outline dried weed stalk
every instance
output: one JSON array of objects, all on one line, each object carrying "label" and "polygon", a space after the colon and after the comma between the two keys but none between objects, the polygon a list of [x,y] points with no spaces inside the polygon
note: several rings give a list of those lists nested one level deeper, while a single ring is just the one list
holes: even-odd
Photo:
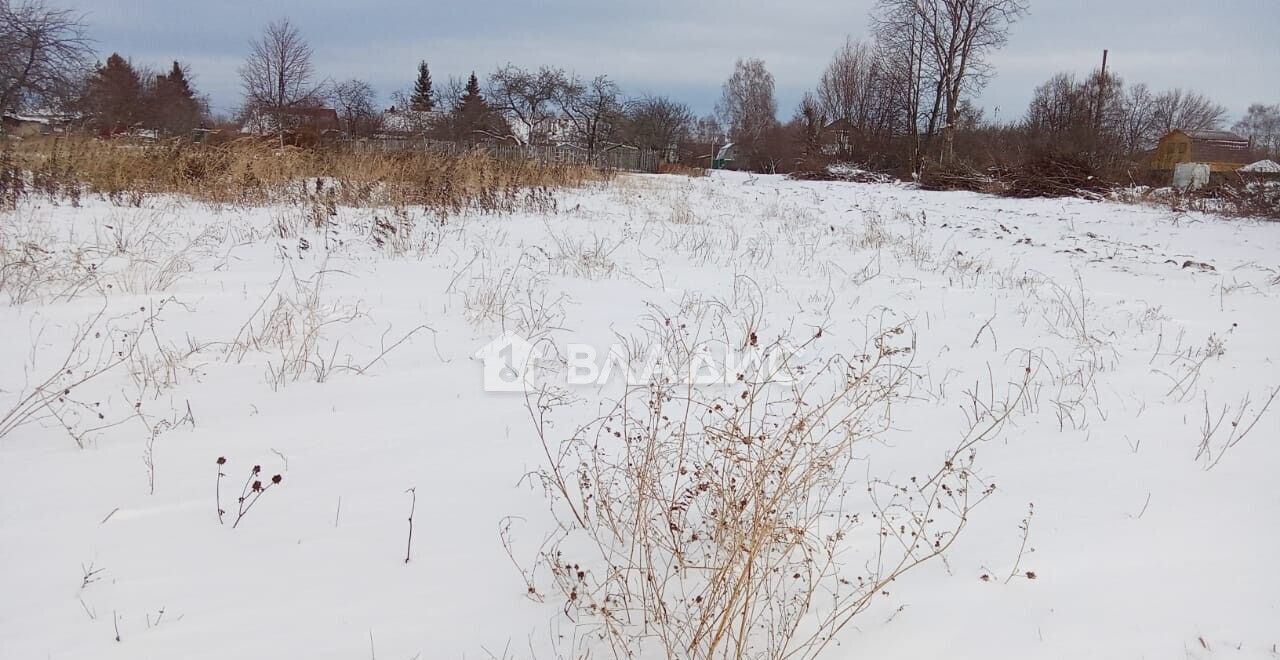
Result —
[{"label": "dried weed stalk", "polygon": [[[857,448],[889,428],[894,406],[909,386],[913,341],[907,327],[896,326],[874,335],[865,354],[802,362],[789,359],[771,371],[745,375],[726,390],[666,381],[630,387],[610,411],[561,440],[553,435],[551,419],[567,395],[547,388],[528,395],[528,407],[547,459],[539,474],[559,528],[543,545],[534,564],[521,567],[531,599],[556,603],[575,625],[573,657],[586,657],[602,648],[615,657],[814,659],[847,626],[907,572],[945,554],[964,528],[973,509],[995,490],[973,471],[978,444],[995,436],[1021,404],[1032,369],[982,405],[970,429],[933,471],[895,483],[868,475],[859,484]],[[657,338],[668,354],[692,357],[690,333],[697,323],[668,319]],[[798,349],[814,348],[823,334],[819,331]],[[509,528],[501,536],[514,558]]]}]

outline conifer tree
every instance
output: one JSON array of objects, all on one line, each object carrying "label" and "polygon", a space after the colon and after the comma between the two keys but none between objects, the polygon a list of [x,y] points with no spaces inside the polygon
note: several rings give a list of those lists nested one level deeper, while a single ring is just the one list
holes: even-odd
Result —
[{"label": "conifer tree", "polygon": [[427,63],[423,60],[418,66],[418,74],[410,101],[410,108],[415,111],[430,111],[434,108],[434,104],[431,75]]},{"label": "conifer tree", "polygon": [[142,120],[144,104],[142,80],[130,62],[114,52],[104,64],[98,66],[88,82],[83,102],[86,110],[99,130],[108,133],[127,130]]},{"label": "conifer tree", "polygon": [[174,60],[170,73],[165,77],[167,82],[173,86],[174,90],[189,99],[194,99],[194,93],[186,77],[186,73],[178,61]]},{"label": "conifer tree", "polygon": [[503,132],[504,127],[500,118],[489,106],[482,94],[477,76],[473,72],[466,83],[463,94],[458,98],[451,120],[454,135],[453,139],[469,142],[473,142],[486,134],[497,134]]},{"label": "conifer tree", "polygon": [[204,114],[204,109],[189,81],[187,72],[179,62],[174,61],[173,66],[168,74],[157,76],[148,103],[147,121],[149,126],[169,135],[186,135],[199,126]]}]

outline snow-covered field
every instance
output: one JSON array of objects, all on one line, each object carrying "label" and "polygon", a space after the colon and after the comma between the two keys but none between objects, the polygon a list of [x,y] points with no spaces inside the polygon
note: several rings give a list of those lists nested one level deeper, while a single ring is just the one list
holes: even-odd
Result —
[{"label": "snow-covered field", "polygon": [[[932,473],[987,409],[1015,401],[999,434],[976,444],[972,471],[993,489],[946,553],[893,581],[821,654],[826,658],[1280,658],[1280,486],[1280,402],[1266,409],[1280,384],[1280,225],[1077,200],[1008,200],[964,193],[929,193],[893,185],[797,182],[718,172],[707,178],[632,176],[557,195],[555,208],[440,218],[418,209],[325,209],[323,204],[254,208],[219,207],[157,196],[132,209],[85,197],[81,207],[30,198],[0,217],[4,256],[0,282],[0,579],[0,658],[577,658],[592,642],[575,634],[562,600],[528,598],[523,575],[554,528],[543,489],[527,476],[547,463],[523,395],[485,391],[480,351],[506,331],[550,345],[608,347],[713,300],[722,327],[800,344],[820,333],[813,357],[861,353],[883,330],[899,328],[911,371],[883,433],[855,445],[844,513],[872,514],[863,485]],[[620,385],[571,386],[572,401],[550,411],[552,442],[599,416]],[[238,499],[256,464],[267,487],[239,522]],[[875,530],[846,538],[852,563]]]}]

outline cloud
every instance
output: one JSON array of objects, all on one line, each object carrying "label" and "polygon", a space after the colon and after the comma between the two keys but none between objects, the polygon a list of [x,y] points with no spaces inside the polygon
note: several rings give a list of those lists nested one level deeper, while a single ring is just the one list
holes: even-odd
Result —
[{"label": "cloud", "polygon": [[[175,58],[190,62],[217,109],[230,109],[240,102],[237,69],[250,39],[270,20],[287,15],[313,44],[318,70],[336,79],[355,77],[367,79],[385,96],[410,85],[417,60],[428,59],[436,78],[487,72],[508,61],[527,66],[550,64],[588,75],[606,72],[630,92],[666,93],[690,103],[698,112],[710,111],[737,57],[763,57],[777,82],[780,112],[788,116],[804,91],[813,87],[825,64],[847,35],[866,39],[872,0],[652,0],[642,3],[589,0],[496,0],[458,3],[439,0],[369,0],[359,3],[324,0],[229,1],[175,4],[172,0],[59,0],[85,12],[102,54],[118,51],[143,64],[160,65]],[[1273,29],[1280,21],[1280,1],[1264,0],[1031,0],[1031,13],[1015,26],[1008,46],[991,58],[997,74],[979,97],[980,106],[1001,107],[1003,117],[1020,115],[1035,85],[1062,69],[1084,74],[1099,63],[1102,48],[1111,49],[1111,66],[1129,81],[1145,81],[1157,88],[1177,86],[1199,89],[1239,113],[1252,101],[1280,102],[1280,80],[1280,52]]]}]

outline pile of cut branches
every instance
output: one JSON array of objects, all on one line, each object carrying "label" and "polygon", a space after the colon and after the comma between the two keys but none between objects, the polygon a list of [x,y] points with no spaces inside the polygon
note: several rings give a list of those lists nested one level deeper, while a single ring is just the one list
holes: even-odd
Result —
[{"label": "pile of cut branches", "polygon": [[1009,171],[1002,177],[1004,185],[1000,195],[1017,198],[1056,197],[1081,197],[1100,200],[1112,187],[1100,176],[1096,168],[1086,159],[1076,156],[1047,154],[1034,157]]},{"label": "pile of cut branches", "polygon": [[999,180],[993,176],[961,163],[946,165],[930,163],[920,171],[918,182],[920,188],[924,190],[943,191],[953,191],[957,190],[993,193],[1002,189]]},{"label": "pile of cut branches", "polygon": [[1214,210],[1236,216],[1280,220],[1280,179],[1276,178],[1245,175],[1241,176],[1237,175],[1238,181],[1226,181],[1202,192],[1204,198],[1216,201],[1216,205],[1205,204],[1205,206],[1217,206]]},{"label": "pile of cut branches", "polygon": [[890,183],[896,180],[892,175],[868,170],[856,166],[841,164],[835,164],[815,169],[803,169],[791,172],[787,177],[794,180],[811,181],[838,181],[858,183]]}]

